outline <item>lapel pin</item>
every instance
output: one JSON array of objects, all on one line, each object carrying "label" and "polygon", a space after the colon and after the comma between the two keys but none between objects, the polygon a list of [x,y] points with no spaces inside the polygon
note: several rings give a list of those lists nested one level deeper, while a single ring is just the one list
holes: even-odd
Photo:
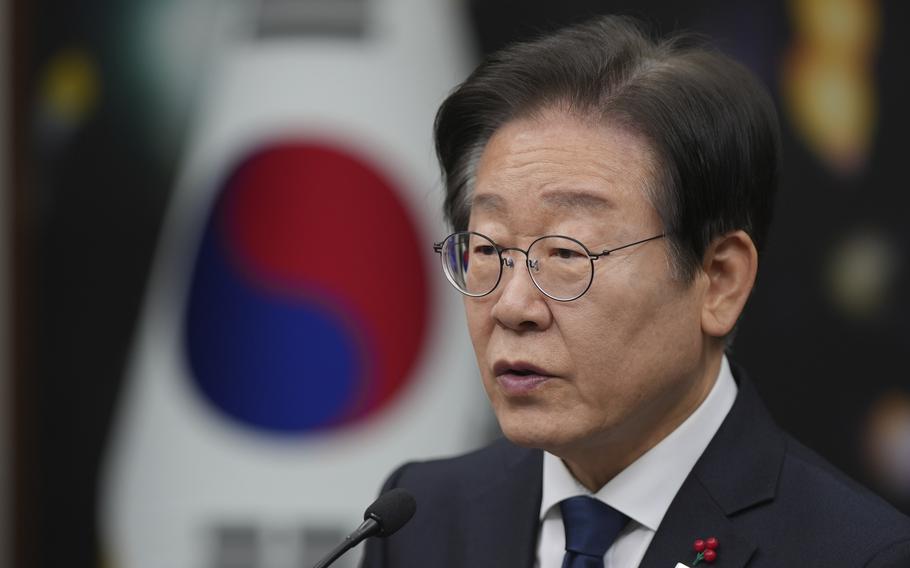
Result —
[{"label": "lapel pin", "polygon": [[696,566],[703,561],[710,564],[716,560],[718,555],[716,550],[719,546],[719,542],[717,538],[712,536],[706,539],[696,539],[693,545],[694,551],[697,553],[692,565],[693,567]]}]

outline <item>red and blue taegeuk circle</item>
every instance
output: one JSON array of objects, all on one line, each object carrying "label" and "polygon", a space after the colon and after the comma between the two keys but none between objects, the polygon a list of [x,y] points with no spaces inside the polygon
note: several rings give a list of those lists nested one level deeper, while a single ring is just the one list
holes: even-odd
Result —
[{"label": "red and blue taegeuk circle", "polygon": [[421,352],[429,322],[430,303],[426,264],[420,247],[424,246],[416,223],[395,186],[378,168],[348,150],[321,142],[285,140],[263,147],[242,159],[227,176],[214,199],[195,260],[185,316],[185,342],[192,379],[204,397],[225,414],[247,426],[276,432],[299,433],[330,428],[360,420],[388,404],[404,387]]}]

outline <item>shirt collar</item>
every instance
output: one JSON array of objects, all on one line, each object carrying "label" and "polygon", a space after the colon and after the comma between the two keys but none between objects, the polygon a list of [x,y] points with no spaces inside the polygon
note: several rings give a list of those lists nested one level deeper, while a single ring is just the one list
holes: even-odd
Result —
[{"label": "shirt collar", "polygon": [[656,530],[680,487],[715,434],[732,406],[738,390],[727,360],[724,355],[717,379],[707,397],[691,415],[671,433],[617,475],[596,493],[592,493],[574,478],[562,460],[544,451],[542,499],[540,513],[541,519],[562,500],[579,495],[593,496],[653,531]]}]

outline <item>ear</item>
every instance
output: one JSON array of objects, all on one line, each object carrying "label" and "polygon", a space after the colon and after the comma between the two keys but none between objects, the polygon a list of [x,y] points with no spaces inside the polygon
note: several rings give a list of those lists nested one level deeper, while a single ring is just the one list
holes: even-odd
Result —
[{"label": "ear", "polygon": [[715,238],[708,247],[703,259],[703,269],[708,281],[703,303],[701,322],[703,331],[709,336],[723,337],[732,331],[752,290],[757,272],[758,254],[751,237],[741,229]]}]

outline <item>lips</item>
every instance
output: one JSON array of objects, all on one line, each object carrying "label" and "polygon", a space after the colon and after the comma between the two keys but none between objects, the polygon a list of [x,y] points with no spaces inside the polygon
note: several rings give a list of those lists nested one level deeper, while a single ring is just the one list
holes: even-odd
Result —
[{"label": "lips", "polygon": [[498,376],[506,374],[512,374],[524,376],[532,375],[545,376],[551,376],[548,372],[540,367],[536,366],[532,364],[520,361],[513,362],[503,361],[497,361],[493,367],[494,375]]},{"label": "lips", "polygon": [[493,367],[493,373],[500,388],[507,396],[523,396],[530,393],[554,377],[545,369],[523,361],[498,361]]}]

